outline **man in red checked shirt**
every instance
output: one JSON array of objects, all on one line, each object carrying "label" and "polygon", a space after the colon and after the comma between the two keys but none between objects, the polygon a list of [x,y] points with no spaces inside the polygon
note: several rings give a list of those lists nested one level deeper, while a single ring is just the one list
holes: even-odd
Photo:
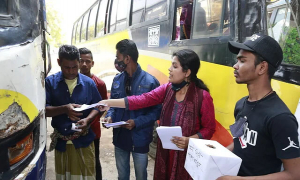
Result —
[{"label": "man in red checked shirt", "polygon": [[[107,91],[105,83],[103,81],[93,74],[90,71],[94,64],[92,53],[89,49],[85,48],[81,48],[79,49],[80,55],[80,66],[79,64],[80,69],[80,73],[81,73],[93,79],[102,98],[103,99],[108,99],[107,95]],[[102,180],[102,171],[100,162],[99,157],[100,152],[99,152],[101,132],[100,125],[100,118],[102,114],[97,116],[91,124],[91,128],[92,130],[95,134],[96,135],[94,141],[95,148],[96,168],[96,180]]]}]

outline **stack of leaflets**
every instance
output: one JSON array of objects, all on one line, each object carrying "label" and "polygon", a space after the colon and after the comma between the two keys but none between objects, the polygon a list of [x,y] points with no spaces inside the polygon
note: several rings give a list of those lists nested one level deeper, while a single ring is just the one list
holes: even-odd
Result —
[{"label": "stack of leaflets", "polygon": [[109,123],[104,123],[103,125],[107,128],[113,127],[116,128],[121,127],[119,126],[129,124],[124,121],[119,121],[121,122]]},{"label": "stack of leaflets", "polygon": [[78,112],[86,110],[92,108],[99,106],[107,106],[104,104],[100,103],[96,103],[94,104],[88,105],[84,104],[80,106],[82,107],[76,108],[73,109],[73,110]]}]

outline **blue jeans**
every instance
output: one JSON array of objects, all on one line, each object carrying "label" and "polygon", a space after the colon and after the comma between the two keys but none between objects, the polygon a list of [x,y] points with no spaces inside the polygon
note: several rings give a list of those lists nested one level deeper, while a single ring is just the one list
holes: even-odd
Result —
[{"label": "blue jeans", "polygon": [[[118,172],[118,180],[129,180],[130,178],[130,151],[126,151],[119,148],[115,146],[115,154],[116,164]],[[147,180],[147,173],[148,157],[148,153],[138,153],[132,152],[132,155],[134,164],[136,180]]]}]

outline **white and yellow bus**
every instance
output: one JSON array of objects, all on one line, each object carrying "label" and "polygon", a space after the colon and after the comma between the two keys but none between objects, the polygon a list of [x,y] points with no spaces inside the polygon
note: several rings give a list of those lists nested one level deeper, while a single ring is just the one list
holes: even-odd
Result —
[{"label": "white and yellow bus", "polygon": [[0,166],[0,179],[7,180],[13,179],[40,180],[45,179],[46,169],[46,135],[45,102],[45,87],[44,79],[47,72],[51,69],[47,61],[46,63],[46,45],[44,28],[45,20],[45,2],[41,0],[13,1],[12,0],[1,0],[0,9],[0,80],[0,157],[1,161]]},{"label": "white and yellow bus", "polygon": [[[277,1],[203,0],[98,0],[74,23],[73,28],[72,44],[81,47],[87,47],[93,52],[95,63],[93,74],[103,77],[107,74],[114,72],[115,46],[118,41],[127,38],[136,42],[140,54],[138,62],[142,68],[158,78],[161,84],[168,82],[168,69],[171,64],[171,53],[179,49],[188,48],[194,50],[199,56],[201,60],[201,68],[198,75],[208,86],[214,101],[217,124],[217,129],[212,139],[217,140],[225,146],[232,142],[232,137],[229,131],[229,127],[234,121],[233,111],[236,102],[248,93],[245,85],[238,85],[235,81],[232,65],[236,62],[235,55],[229,52],[227,45],[228,41],[242,42],[256,33],[269,33],[282,45],[285,59],[272,80],[272,86],[277,93],[284,101],[292,112],[296,110],[300,96],[300,71],[299,40],[299,30],[300,9],[299,0],[292,0],[282,6],[274,5]],[[191,32],[189,39],[181,39],[180,34],[182,30],[180,26],[180,18],[182,11],[187,5],[191,6],[190,11]],[[291,56],[292,52],[296,54]]]}]

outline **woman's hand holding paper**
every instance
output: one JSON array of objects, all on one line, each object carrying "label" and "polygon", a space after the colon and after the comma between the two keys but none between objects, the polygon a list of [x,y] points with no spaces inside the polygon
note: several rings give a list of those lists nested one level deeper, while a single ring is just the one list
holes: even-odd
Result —
[{"label": "woman's hand holding paper", "polygon": [[101,104],[104,104],[96,107],[102,112],[105,111],[107,111],[111,108],[110,107],[108,103],[108,100],[103,100],[98,102]]},{"label": "woman's hand holding paper", "polygon": [[185,137],[183,136],[181,137],[173,136],[172,142],[179,148],[180,148],[184,149],[188,147],[189,139],[189,137]]}]

